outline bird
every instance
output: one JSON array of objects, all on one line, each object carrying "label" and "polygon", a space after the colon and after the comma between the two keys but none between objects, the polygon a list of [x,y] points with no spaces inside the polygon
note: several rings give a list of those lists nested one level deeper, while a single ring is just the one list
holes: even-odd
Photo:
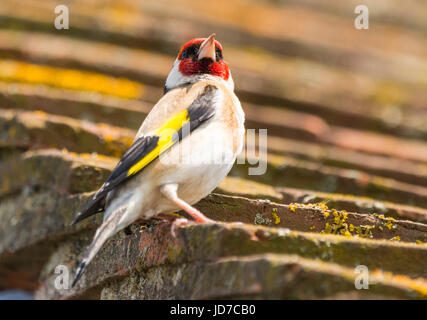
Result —
[{"label": "bird", "polygon": [[245,130],[244,124],[245,116],[240,102],[234,91],[234,84],[228,64],[224,60],[222,47],[213,34],[206,38],[195,38],[185,43],[181,48],[165,81],[164,94],[154,106],[142,123],[131,146],[124,154],[105,182],[73,220],[72,226],[90,216],[104,211],[103,220],[77,269],[72,285],[74,287],[105,242],[114,235],[139,220],[144,220],[181,210],[185,211],[194,221],[179,218],[172,224],[177,226],[188,223],[216,223],[192,206],[213,191],[230,171],[238,155],[243,150]]}]

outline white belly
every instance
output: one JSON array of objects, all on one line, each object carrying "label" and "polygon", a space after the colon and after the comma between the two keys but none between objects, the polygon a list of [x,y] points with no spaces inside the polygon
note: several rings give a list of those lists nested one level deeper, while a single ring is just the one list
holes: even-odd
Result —
[{"label": "white belly", "polygon": [[[211,123],[195,131],[178,145],[174,147],[159,158],[160,165],[163,165],[162,172],[157,180],[159,186],[170,183],[178,183],[178,196],[189,204],[194,204],[212,192],[225,177],[231,169],[235,161],[237,154],[232,151],[237,149],[232,145],[234,139],[230,139],[230,132],[224,129],[222,123]],[[167,200],[164,204],[162,200],[159,210],[164,210],[177,209]],[[243,144],[243,135],[241,138]]]}]

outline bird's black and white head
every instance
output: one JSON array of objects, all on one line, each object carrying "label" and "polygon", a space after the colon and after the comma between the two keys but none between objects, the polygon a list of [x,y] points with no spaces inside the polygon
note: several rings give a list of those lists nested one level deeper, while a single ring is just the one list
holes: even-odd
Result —
[{"label": "bird's black and white head", "polygon": [[229,68],[223,57],[223,51],[222,46],[215,38],[215,34],[213,34],[207,38],[196,38],[189,41],[183,45],[179,53],[167,78],[165,86],[165,92],[184,84],[191,83],[204,79],[214,79],[222,81],[232,90],[234,90],[234,85]]}]

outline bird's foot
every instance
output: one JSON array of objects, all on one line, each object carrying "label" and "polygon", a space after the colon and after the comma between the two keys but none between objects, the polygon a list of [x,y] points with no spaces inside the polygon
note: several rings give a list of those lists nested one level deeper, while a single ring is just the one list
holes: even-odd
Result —
[{"label": "bird's foot", "polygon": [[215,223],[217,222],[213,220],[208,218],[201,214],[197,219],[193,220],[189,220],[183,217],[175,219],[172,224],[171,231],[171,232],[174,238],[176,236],[175,232],[178,227],[187,225],[200,224],[210,224]]},{"label": "bird's foot", "polygon": [[190,220],[176,213],[171,213],[169,214],[160,214],[156,216],[160,218],[171,222],[172,222],[171,231],[171,233],[175,239],[176,235],[176,229],[182,226],[205,223],[215,223],[215,221],[208,218],[201,214],[194,220]]},{"label": "bird's foot", "polygon": [[167,214],[158,214],[157,217],[162,219],[171,223],[171,233],[174,238],[176,237],[176,229],[181,226],[186,225],[192,224],[195,222],[192,222],[187,219],[176,213],[171,213]]},{"label": "bird's foot", "polygon": [[195,222],[193,221],[191,221],[185,218],[178,218],[174,220],[171,227],[171,233],[174,238],[176,238],[176,229],[182,226],[195,224]]}]

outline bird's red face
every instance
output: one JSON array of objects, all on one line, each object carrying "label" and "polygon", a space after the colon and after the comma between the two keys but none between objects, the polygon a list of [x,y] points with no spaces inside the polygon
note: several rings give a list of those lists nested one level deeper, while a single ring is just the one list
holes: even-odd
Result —
[{"label": "bird's red face", "polygon": [[181,49],[178,55],[180,73],[184,76],[190,76],[202,74],[208,74],[220,77],[226,81],[229,79],[230,73],[228,65],[223,59],[222,46],[215,38],[215,34],[213,34],[208,38],[195,38],[186,43]]}]

